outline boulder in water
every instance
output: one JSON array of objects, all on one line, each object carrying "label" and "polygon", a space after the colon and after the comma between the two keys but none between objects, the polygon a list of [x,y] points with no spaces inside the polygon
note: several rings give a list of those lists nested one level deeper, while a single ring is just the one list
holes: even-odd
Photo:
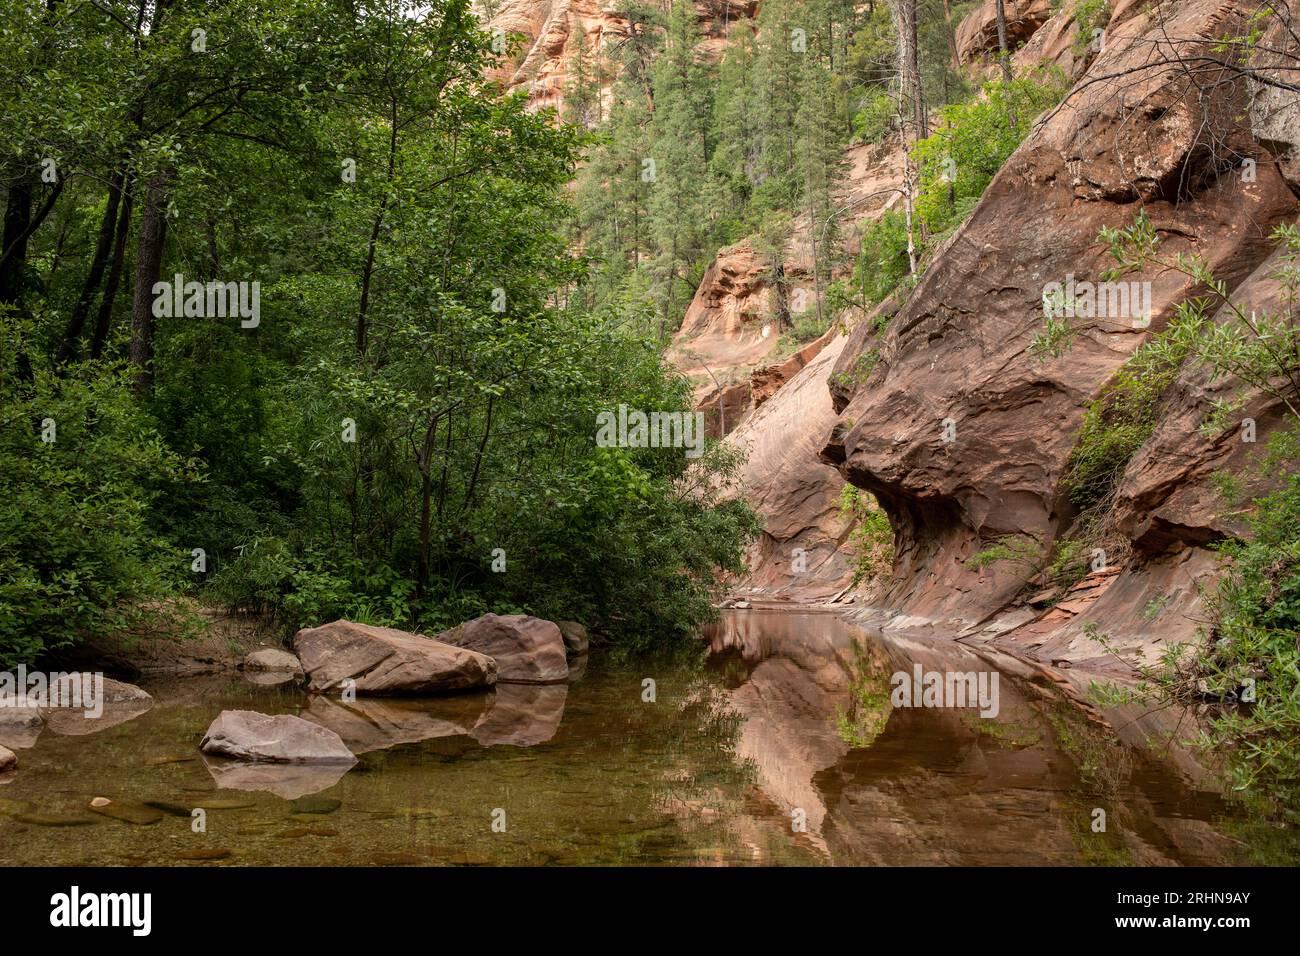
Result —
[{"label": "boulder in water", "polygon": [[498,680],[503,682],[545,684],[563,682],[568,676],[565,642],[559,627],[555,623],[526,615],[506,615],[486,614],[438,636],[440,641],[489,656],[496,662]]},{"label": "boulder in water", "polygon": [[358,695],[426,695],[459,691],[489,686],[497,680],[497,665],[491,658],[472,649],[463,648],[398,630],[339,620],[322,626],[299,631],[295,638],[295,646],[309,681],[309,690],[323,693],[337,688],[350,678]]},{"label": "boulder in water", "polygon": [[253,672],[284,673],[301,675],[303,671],[301,663],[296,656],[288,651],[278,648],[265,647],[254,650],[245,656],[243,663],[243,670]]},{"label": "boulder in water", "polygon": [[557,625],[561,633],[566,650],[570,655],[579,655],[587,653],[589,648],[589,638],[587,630],[582,624],[574,621],[560,621]]},{"label": "boulder in water", "polygon": [[352,764],[357,760],[336,733],[319,725],[292,715],[270,716],[250,711],[223,711],[209,727],[199,747],[204,753],[248,762],[273,763]]}]

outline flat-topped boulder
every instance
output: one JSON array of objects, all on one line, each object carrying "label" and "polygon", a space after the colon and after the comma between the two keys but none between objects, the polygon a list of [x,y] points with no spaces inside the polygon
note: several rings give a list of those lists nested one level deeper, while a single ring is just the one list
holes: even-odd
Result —
[{"label": "flat-topped boulder", "polygon": [[357,759],[335,732],[305,719],[291,715],[271,716],[251,711],[223,711],[210,725],[201,742],[200,749],[206,754],[255,763],[353,764]]},{"label": "flat-topped boulder", "polygon": [[337,689],[350,678],[358,695],[429,695],[488,687],[497,681],[498,667],[492,658],[472,648],[458,646],[394,629],[339,620],[319,627],[300,630],[293,643],[309,681],[309,691],[323,693]]},{"label": "flat-topped boulder", "polygon": [[440,641],[489,656],[496,661],[497,679],[501,682],[546,684],[566,681],[569,672],[564,639],[556,623],[525,615],[498,615],[489,613],[439,635]]},{"label": "flat-topped boulder", "polygon": [[293,653],[280,648],[264,647],[249,652],[245,657],[242,665],[244,670],[250,672],[301,675],[303,671],[301,663]]}]

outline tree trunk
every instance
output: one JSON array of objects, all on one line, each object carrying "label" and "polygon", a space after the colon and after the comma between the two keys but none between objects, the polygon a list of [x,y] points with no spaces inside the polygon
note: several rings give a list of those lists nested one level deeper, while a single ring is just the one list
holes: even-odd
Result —
[{"label": "tree trunk", "polygon": [[898,44],[901,106],[905,116],[910,109],[914,137],[918,139],[928,135],[919,67],[917,5],[916,0],[891,0],[891,7],[898,36]]},{"label": "tree trunk", "polygon": [[146,395],[152,389],[155,324],[153,312],[153,287],[160,277],[166,234],[166,220],[165,211],[170,174],[164,171],[155,175],[147,185],[138,239],[135,284],[132,314],[132,333],[129,351],[130,362],[134,367],[133,380],[137,395]]},{"label": "tree trunk", "polygon": [[1012,78],[1011,70],[1009,64],[1009,55],[1004,0],[996,0],[995,4],[997,28],[999,47],[999,57],[1001,65],[1002,76],[1004,83],[1010,83]]},{"label": "tree trunk", "polygon": [[431,576],[430,558],[432,525],[431,514],[432,479],[427,466],[421,476],[421,510],[419,536],[419,551],[417,564],[416,599],[424,598]]},{"label": "tree trunk", "polygon": [[98,290],[110,257],[125,175],[121,171],[112,173],[105,210],[100,226],[93,257],[79,296],[73,309],[57,354],[57,362],[62,365],[76,357],[78,350],[78,341],[83,333],[93,300]]},{"label": "tree trunk", "polygon": [[27,239],[30,234],[31,206],[33,195],[33,184],[31,175],[24,175],[8,189],[2,236],[0,240],[0,304],[21,306],[27,247]]},{"label": "tree trunk", "polygon": [[[951,0],[943,0],[943,12],[945,23],[945,31],[950,60],[950,69],[955,70],[959,69],[958,54],[955,38],[955,31],[952,19]],[[947,73],[945,72],[944,84],[945,88],[945,97],[947,94]]]},{"label": "tree trunk", "polygon": [[909,265],[909,275],[915,277],[917,269],[916,244],[914,234],[914,212],[913,179],[910,161],[907,151],[902,151],[904,171],[904,191],[905,221],[907,237],[907,250]]},{"label": "tree trunk", "polygon": [[115,231],[114,245],[107,283],[102,296],[93,331],[90,355],[93,360],[101,357],[110,331],[112,315],[124,268],[125,251],[129,233],[133,202],[131,194],[131,180],[129,176],[123,186],[123,195],[119,210],[119,216]]},{"label": "tree trunk", "polygon": [[365,357],[368,345],[368,317],[371,288],[376,252],[387,208],[395,174],[398,148],[398,103],[395,97],[391,102],[389,119],[390,123],[389,151],[388,155],[386,189],[373,223],[368,242],[366,258],[362,272],[360,298],[355,333],[355,351],[358,358]]},{"label": "tree trunk", "polygon": [[64,188],[65,180],[61,177],[33,215],[31,205],[34,197],[36,177],[34,173],[24,176],[10,188],[3,229],[3,235],[0,239],[0,302],[18,305],[21,301],[29,240],[48,216]]},{"label": "tree trunk", "polygon": [[774,280],[773,285],[776,301],[777,332],[778,336],[792,326],[791,315],[789,306],[788,285],[783,261],[779,261],[774,265],[773,272]]}]

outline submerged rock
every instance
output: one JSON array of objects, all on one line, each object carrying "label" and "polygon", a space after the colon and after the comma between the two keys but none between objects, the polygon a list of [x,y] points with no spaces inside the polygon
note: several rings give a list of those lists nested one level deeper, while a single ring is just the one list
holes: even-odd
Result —
[{"label": "submerged rock", "polygon": [[398,807],[395,816],[410,820],[442,819],[452,816],[452,811],[439,807]]},{"label": "submerged rock", "polygon": [[209,727],[199,747],[207,754],[251,762],[294,763],[354,764],[357,760],[336,733],[304,719],[290,715],[270,716],[250,711],[223,711]]},{"label": "submerged rock", "polygon": [[298,814],[322,815],[332,813],[338,809],[342,804],[340,800],[332,798],[316,797],[309,796],[294,800],[292,804],[293,811]]},{"label": "submerged rock", "polygon": [[[255,807],[256,803],[250,800],[232,797],[210,797],[197,800],[191,802],[195,809],[214,810],[220,811],[249,809]],[[244,765],[232,764],[228,766],[236,767]],[[235,788],[222,788],[226,790]]]},{"label": "submerged rock", "polygon": [[506,615],[486,614],[439,635],[439,640],[489,656],[496,662],[497,679],[502,682],[546,684],[565,681],[568,676],[564,639],[559,627],[552,622],[525,615]]},{"label": "submerged rock", "polygon": [[55,813],[31,812],[17,813],[12,817],[15,821],[31,825],[50,827],[70,827],[90,825],[96,823],[92,818]]},{"label": "submerged rock", "polygon": [[144,826],[156,824],[163,819],[164,814],[160,810],[144,805],[125,803],[119,803],[103,797],[92,800],[89,807],[91,811],[116,820],[138,826]]},{"label": "submerged rock", "polygon": [[13,769],[17,766],[17,757],[12,751],[1,745],[0,746],[0,774]]},{"label": "submerged rock", "polygon": [[353,679],[356,693],[366,695],[424,695],[458,691],[489,686],[497,680],[497,665],[491,658],[475,651],[397,630],[340,620],[322,626],[299,631],[295,638],[295,645],[312,691],[321,693],[336,689],[344,680]]},{"label": "submerged rock", "polygon": [[39,709],[34,707],[16,707],[0,706],[0,746],[16,749],[27,749],[34,745],[44,726]]},{"label": "submerged rock", "polygon": [[69,736],[79,736],[95,733],[127,722],[145,713],[152,708],[154,701],[150,694],[137,686],[107,678],[98,678],[103,681],[95,707],[83,706],[89,703],[87,687],[97,684],[97,676],[89,672],[66,674],[51,685],[47,701],[78,701],[77,706],[42,706],[40,712],[46,725],[54,733]]},{"label": "submerged rock", "polygon": [[181,851],[176,854],[176,858],[185,861],[214,861],[227,859],[233,855],[233,851],[228,848],[212,848],[210,849],[197,849]]}]

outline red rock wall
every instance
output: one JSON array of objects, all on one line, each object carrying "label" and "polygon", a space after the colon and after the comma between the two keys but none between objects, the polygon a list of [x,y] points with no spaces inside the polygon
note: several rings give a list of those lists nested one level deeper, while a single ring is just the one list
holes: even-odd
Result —
[{"label": "red rock wall", "polygon": [[[975,628],[1023,598],[1025,573],[1008,561],[974,571],[965,562],[1005,534],[1031,533],[1049,545],[1075,515],[1060,483],[1087,404],[1141,343],[1168,324],[1175,305],[1195,291],[1183,276],[1155,271],[1129,278],[1152,282],[1153,320],[1149,330],[1109,320],[1087,320],[1069,353],[1041,364],[1028,351],[1033,336],[1041,327],[1044,284],[1070,275],[1096,280],[1111,263],[1097,236],[1102,227],[1125,227],[1143,208],[1159,231],[1166,251],[1201,255],[1230,287],[1240,287],[1271,254],[1269,230],[1300,215],[1300,204],[1270,152],[1259,143],[1246,122],[1251,88],[1239,77],[1201,75],[1199,87],[1181,68],[1145,69],[1175,38],[1198,42],[1181,52],[1205,51],[1224,30],[1240,29],[1249,4],[1195,0],[1111,23],[1104,52],[1096,57],[1064,106],[1048,114],[998,174],[970,218],[894,317],[877,367],[853,395],[823,453],[851,482],[876,493],[894,522],[900,550],[885,602],[901,624],[931,626],[947,632]],[[1229,451],[1199,443],[1194,425],[1208,397],[1191,379],[1159,429],[1125,474],[1117,512],[1135,547],[1131,563],[1095,605],[1108,627],[1127,631],[1136,645],[1152,646],[1159,635],[1187,632],[1177,611],[1167,627],[1144,625],[1133,609],[1169,594],[1190,608],[1194,580],[1213,571],[1201,545],[1220,531],[1205,498],[1204,477]],[[1098,656],[1097,646],[1069,635],[1054,644],[1041,634],[1035,644],[1070,660]],[[860,345],[842,352],[836,370],[850,372],[862,353]],[[1245,183],[1238,167],[1245,156],[1258,160],[1256,179]],[[955,442],[943,441],[943,420],[955,425]]]}]

